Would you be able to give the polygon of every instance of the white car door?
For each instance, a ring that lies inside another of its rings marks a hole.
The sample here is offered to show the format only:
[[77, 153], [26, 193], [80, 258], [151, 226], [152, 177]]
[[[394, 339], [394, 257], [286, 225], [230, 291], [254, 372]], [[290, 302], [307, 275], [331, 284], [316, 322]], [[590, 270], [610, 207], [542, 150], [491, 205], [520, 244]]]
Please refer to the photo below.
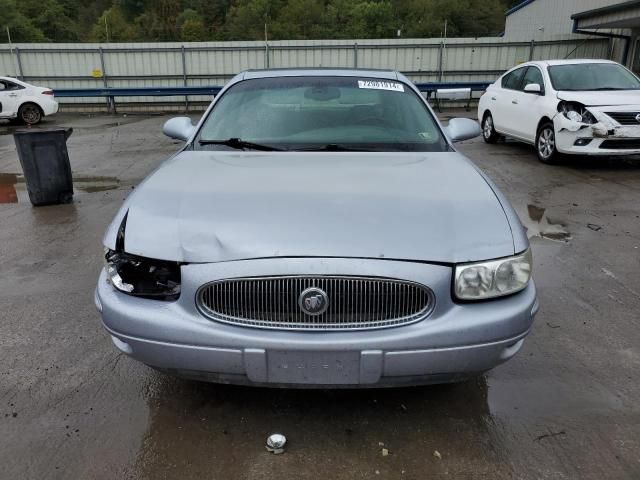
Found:
[[[523, 77], [519, 90], [512, 93], [513, 99], [515, 102], [513, 110], [513, 135], [521, 139], [531, 143], [535, 142], [539, 120], [544, 116], [544, 112], [546, 105], [546, 90], [543, 75], [538, 66], [530, 65]], [[535, 84], [539, 85], [541, 89], [541, 93], [529, 92], [525, 92], [524, 89], [528, 84]]]
[[526, 71], [527, 67], [520, 67], [510, 72], [503, 76], [497, 88], [491, 92], [490, 99], [490, 109], [493, 117], [494, 127], [498, 132], [506, 134], [513, 135], [514, 130], [513, 126], [514, 122], [518, 120], [514, 102], [514, 95], [520, 87], [522, 79]]
[[20, 98], [24, 91], [24, 87], [21, 86], [7, 80], [0, 80], [0, 117], [15, 117], [20, 104]]

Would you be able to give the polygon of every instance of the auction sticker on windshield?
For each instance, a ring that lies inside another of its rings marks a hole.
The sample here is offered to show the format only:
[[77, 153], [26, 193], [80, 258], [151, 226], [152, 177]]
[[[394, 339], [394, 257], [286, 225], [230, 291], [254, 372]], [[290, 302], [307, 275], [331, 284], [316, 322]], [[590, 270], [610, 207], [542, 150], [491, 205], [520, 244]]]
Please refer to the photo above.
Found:
[[404, 92], [404, 88], [402, 84], [393, 82], [378, 81], [370, 80], [358, 80], [358, 84], [359, 88], [364, 89], [375, 89], [395, 91], [400, 92]]

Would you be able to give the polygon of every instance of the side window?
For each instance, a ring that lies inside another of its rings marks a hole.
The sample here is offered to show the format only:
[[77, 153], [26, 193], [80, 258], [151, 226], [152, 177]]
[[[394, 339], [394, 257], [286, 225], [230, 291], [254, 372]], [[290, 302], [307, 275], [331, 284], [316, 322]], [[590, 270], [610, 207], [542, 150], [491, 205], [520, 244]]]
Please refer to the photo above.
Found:
[[6, 80], [2, 80], [1, 82], [0, 80], [0, 91], [8, 91], [19, 90], [25, 88], [20, 85], [11, 82]]
[[541, 88], [544, 92], [544, 82], [542, 74], [540, 70], [536, 67], [529, 67], [524, 77], [522, 84], [523, 89], [527, 84], [539, 84]]
[[503, 77], [502, 82], [502, 87], [508, 89], [516, 90], [520, 89], [523, 76], [526, 70], [526, 66], [513, 71]]

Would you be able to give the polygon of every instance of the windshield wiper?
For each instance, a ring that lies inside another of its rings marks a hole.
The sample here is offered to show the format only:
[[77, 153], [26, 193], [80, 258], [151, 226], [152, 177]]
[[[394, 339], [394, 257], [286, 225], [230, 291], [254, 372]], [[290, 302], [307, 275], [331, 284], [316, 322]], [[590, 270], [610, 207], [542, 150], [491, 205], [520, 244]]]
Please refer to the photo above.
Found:
[[230, 138], [226, 140], [200, 140], [199, 143], [201, 145], [222, 145], [241, 150], [247, 149], [263, 151], [284, 151], [285, 149], [280, 148], [273, 146], [255, 143], [242, 140], [238, 138]]
[[614, 91], [627, 90], [631, 90], [627, 88], [613, 87], [601, 87], [593, 89], [593, 91]]
[[346, 152], [364, 152], [371, 151], [370, 149], [362, 148], [356, 148], [345, 146], [346, 145], [334, 144], [329, 144], [316, 146], [297, 148], [292, 149], [292, 151], [304, 152], [323, 151]]

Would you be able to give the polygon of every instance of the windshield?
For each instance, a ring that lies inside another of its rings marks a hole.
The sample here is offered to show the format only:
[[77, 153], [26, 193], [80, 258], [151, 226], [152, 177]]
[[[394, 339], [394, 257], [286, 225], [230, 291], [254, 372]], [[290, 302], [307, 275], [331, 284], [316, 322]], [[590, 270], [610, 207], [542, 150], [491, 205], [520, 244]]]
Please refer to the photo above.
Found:
[[[351, 77], [318, 77], [308, 76], [253, 79], [242, 81], [228, 89], [216, 104], [204, 123], [194, 147], [206, 149], [252, 148], [247, 142], [287, 150], [353, 150], [376, 151], [446, 151], [448, 146], [434, 118], [418, 95], [403, 83], [378, 79]], [[230, 139], [239, 140], [221, 145], [210, 142], [223, 142]]]
[[617, 64], [599, 63], [586, 63], [582, 64], [574, 64], [550, 66], [548, 69], [552, 84], [555, 90], [576, 91], [619, 90], [633, 90], [640, 89], [640, 80], [625, 68]]

